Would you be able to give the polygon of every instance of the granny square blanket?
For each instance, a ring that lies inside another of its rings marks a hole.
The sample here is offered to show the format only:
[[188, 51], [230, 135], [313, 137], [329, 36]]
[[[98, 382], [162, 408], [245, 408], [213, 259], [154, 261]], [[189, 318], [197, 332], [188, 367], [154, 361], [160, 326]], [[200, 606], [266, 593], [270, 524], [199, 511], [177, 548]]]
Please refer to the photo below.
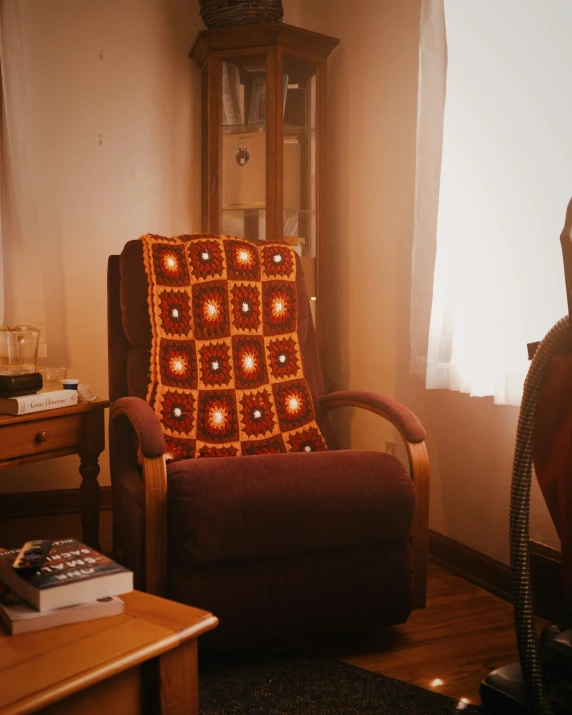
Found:
[[149, 287], [149, 308], [152, 330], [150, 381], [147, 399], [161, 422], [167, 446], [167, 461], [191, 458], [326, 450], [326, 443], [316, 422], [313, 400], [305, 378], [298, 337], [298, 300], [296, 284], [296, 257], [291, 247], [278, 243], [253, 244], [237, 238], [200, 234], [168, 238], [148, 234], [142, 237], [144, 261]]

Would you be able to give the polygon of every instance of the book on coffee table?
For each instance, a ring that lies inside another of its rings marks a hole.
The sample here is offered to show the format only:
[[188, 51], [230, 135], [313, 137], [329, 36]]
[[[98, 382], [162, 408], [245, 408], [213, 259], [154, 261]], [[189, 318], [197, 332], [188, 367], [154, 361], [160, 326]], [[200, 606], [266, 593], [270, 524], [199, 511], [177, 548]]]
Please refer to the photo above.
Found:
[[25, 578], [17, 574], [11, 565], [21, 549], [15, 549], [0, 553], [0, 580], [39, 611], [43, 612], [126, 593], [133, 590], [133, 573], [102, 554], [74, 539], [65, 539], [53, 542], [45, 565], [33, 575]]
[[9, 633], [13, 635], [51, 628], [62, 625], [91, 620], [123, 614], [124, 602], [119, 597], [109, 597], [49, 611], [41, 612], [35, 609], [11, 591], [4, 595], [0, 594], [0, 620], [6, 627]]

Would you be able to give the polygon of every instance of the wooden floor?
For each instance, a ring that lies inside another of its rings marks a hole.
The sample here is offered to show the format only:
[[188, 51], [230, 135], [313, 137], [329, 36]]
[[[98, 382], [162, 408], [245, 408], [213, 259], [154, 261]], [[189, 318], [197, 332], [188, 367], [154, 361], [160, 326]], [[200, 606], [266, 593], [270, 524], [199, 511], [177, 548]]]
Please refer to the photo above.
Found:
[[[429, 569], [427, 609], [420, 611], [414, 611], [406, 625], [391, 628], [367, 643], [347, 643], [327, 652], [348, 663], [460, 699], [464, 698], [473, 703], [479, 703], [478, 688], [482, 677], [496, 667], [518, 659], [513, 625], [512, 606], [504, 601], [431, 563]], [[73, 536], [81, 538], [79, 516], [71, 514], [58, 516], [0, 522], [0, 544], [15, 548], [31, 538], [59, 538]], [[104, 551], [111, 551], [111, 512], [103, 512], [101, 516], [101, 543]]]
[[427, 609], [420, 611], [414, 611], [406, 624], [388, 630], [386, 634], [365, 647], [351, 646], [338, 656], [341, 660], [415, 685], [476, 704], [480, 703], [478, 692], [480, 682], [485, 675], [498, 666], [518, 660], [512, 605], [431, 563], [429, 567]]

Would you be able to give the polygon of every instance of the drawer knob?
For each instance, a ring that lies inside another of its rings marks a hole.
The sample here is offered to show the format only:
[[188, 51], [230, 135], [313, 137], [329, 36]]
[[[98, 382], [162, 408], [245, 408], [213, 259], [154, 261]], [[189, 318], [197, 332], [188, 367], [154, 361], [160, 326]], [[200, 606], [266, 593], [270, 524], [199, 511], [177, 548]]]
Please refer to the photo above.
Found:
[[42, 443], [47, 441], [48, 437], [48, 436], [47, 432], [43, 431], [37, 433], [35, 437], [35, 441], [38, 443]]

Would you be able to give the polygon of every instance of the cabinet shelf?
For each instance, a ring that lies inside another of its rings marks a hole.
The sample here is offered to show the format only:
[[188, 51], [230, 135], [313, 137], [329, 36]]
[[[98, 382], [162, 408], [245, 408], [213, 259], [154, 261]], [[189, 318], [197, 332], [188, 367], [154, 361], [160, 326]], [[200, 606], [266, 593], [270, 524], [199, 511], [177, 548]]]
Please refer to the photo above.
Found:
[[[263, 204], [241, 205], [230, 205], [222, 207], [223, 212], [254, 211], [266, 211], [266, 204], [262, 203]], [[308, 215], [315, 215], [316, 211], [315, 210], [292, 208], [283, 208], [284, 213], [296, 213]]]
[[[266, 123], [258, 123], [256, 124], [230, 124], [222, 125], [223, 136], [251, 134], [257, 134], [266, 131]], [[314, 128], [289, 124], [283, 124], [283, 133], [284, 137], [303, 136], [310, 136], [314, 135], [316, 131]]]

